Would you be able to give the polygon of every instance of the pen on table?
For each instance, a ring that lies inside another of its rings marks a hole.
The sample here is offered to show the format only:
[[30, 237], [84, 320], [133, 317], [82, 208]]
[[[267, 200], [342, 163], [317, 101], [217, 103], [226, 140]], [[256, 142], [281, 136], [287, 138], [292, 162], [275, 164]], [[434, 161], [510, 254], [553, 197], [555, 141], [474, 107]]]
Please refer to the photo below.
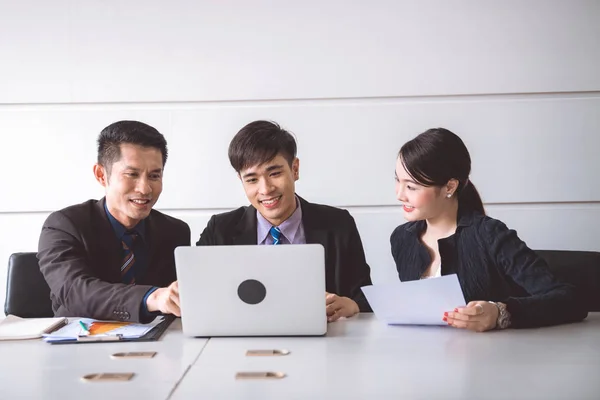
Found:
[[86, 334], [90, 334], [89, 328], [81, 321], [79, 321], [79, 324]]

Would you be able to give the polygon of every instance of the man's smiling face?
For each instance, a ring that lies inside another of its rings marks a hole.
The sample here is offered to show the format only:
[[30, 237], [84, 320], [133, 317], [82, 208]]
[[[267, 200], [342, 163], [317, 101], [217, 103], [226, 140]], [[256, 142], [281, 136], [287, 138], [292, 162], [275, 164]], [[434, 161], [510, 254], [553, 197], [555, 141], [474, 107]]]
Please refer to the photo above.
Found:
[[290, 165], [284, 156], [277, 154], [274, 158], [267, 162], [244, 169], [239, 172], [239, 176], [242, 182], [247, 197], [251, 204], [274, 226], [278, 226], [293, 214], [296, 208], [295, 191], [295, 182], [299, 177], [299, 161], [296, 157]]

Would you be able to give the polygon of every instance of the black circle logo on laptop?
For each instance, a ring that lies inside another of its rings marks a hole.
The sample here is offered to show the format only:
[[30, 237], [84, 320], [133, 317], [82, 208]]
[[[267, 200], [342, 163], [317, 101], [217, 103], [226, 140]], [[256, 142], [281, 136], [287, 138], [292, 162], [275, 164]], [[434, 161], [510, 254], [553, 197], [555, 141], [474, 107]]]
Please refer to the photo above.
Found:
[[246, 303], [252, 305], [257, 304], [263, 301], [266, 296], [266, 288], [262, 283], [257, 280], [249, 279], [242, 282], [238, 287], [238, 295], [241, 300]]

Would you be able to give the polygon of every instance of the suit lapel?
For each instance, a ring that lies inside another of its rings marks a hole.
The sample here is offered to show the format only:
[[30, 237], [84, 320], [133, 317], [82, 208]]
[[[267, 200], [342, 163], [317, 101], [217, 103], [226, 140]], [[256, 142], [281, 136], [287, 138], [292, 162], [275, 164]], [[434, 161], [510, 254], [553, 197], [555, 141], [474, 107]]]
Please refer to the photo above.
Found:
[[145, 236], [144, 234], [145, 241], [147, 258], [146, 260], [146, 271], [155, 269], [151, 267], [151, 263], [157, 258], [155, 256], [156, 250], [159, 246], [154, 246], [154, 238], [158, 229], [155, 222], [154, 218], [152, 218], [152, 210], [149, 215], [145, 220]]
[[242, 217], [235, 228], [233, 236], [233, 245], [257, 245], [257, 226], [256, 209], [252, 206], [246, 207], [246, 209]]
[[99, 249], [99, 255], [107, 261], [105, 265], [108, 270], [104, 273], [108, 274], [108, 280], [116, 282], [120, 282], [121, 278], [120, 270], [122, 258], [122, 244], [118, 239], [109, 221], [105, 211], [105, 198], [103, 198], [95, 204], [95, 220], [98, 221], [95, 231], [98, 237]]
[[[298, 195], [302, 209], [302, 222], [307, 243], [312, 244], [322, 244], [326, 249], [328, 242], [327, 228], [320, 224], [319, 216], [315, 213], [315, 209], [313, 205], [302, 198]], [[252, 206], [248, 206], [242, 217], [235, 228], [233, 239], [233, 245], [248, 245], [257, 244], [257, 226], [256, 209]]]
[[315, 207], [310, 203], [298, 196], [302, 209], [302, 222], [307, 244], [322, 244], [326, 250], [328, 243], [327, 227], [322, 227], [320, 218], [315, 212]]

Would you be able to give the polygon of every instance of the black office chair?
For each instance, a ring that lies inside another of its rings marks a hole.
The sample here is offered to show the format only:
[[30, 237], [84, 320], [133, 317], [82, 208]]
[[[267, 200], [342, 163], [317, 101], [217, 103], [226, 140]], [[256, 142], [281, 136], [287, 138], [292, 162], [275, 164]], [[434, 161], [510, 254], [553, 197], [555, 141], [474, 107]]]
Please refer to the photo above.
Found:
[[583, 300], [588, 306], [588, 312], [600, 311], [600, 253], [591, 251], [570, 251], [548, 250], [535, 250], [548, 264], [551, 270], [556, 277], [563, 281], [574, 285]]
[[23, 253], [15, 253], [10, 256], [8, 266], [6, 299], [4, 311], [6, 315], [12, 314], [17, 316], [26, 318], [43, 317], [53, 317], [54, 315], [50, 298], [50, 289], [39, 269], [38, 261], [36, 257], [36, 253], [30, 252]]

